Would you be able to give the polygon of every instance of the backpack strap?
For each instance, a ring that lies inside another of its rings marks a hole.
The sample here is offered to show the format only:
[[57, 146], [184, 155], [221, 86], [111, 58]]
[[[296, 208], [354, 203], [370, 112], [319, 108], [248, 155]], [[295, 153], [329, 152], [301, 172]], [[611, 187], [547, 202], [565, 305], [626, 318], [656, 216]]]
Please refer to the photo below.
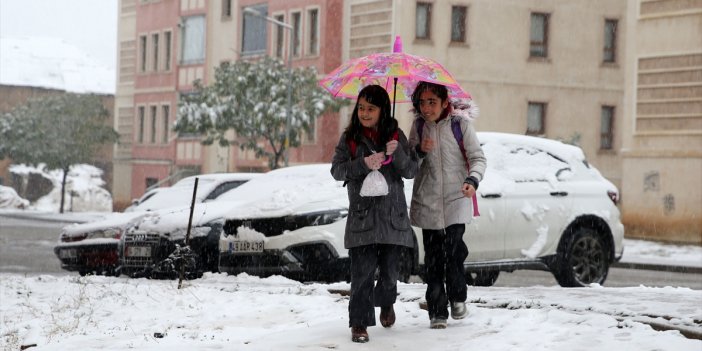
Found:
[[421, 144], [423, 135], [424, 126], [425, 122], [424, 118], [420, 117], [417, 120], [417, 131], [419, 139], [419, 143]]

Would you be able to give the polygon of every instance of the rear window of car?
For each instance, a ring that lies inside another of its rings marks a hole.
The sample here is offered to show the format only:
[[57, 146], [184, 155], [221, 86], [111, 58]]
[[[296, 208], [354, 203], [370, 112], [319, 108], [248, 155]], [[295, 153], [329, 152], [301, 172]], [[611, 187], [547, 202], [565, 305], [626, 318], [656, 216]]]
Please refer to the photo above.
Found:
[[492, 143], [486, 143], [483, 147], [488, 162], [488, 167], [492, 168], [498, 171], [506, 177], [516, 182], [553, 181], [563, 180], [560, 176], [565, 169], [570, 170], [570, 165], [566, 162], [540, 149], [527, 145]]

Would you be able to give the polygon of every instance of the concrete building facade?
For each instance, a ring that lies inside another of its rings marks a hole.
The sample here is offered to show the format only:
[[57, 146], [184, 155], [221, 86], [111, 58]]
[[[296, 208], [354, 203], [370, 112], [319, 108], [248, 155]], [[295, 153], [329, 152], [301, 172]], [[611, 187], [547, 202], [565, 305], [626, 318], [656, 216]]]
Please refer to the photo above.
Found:
[[[352, 58], [378, 51], [391, 51], [395, 35], [401, 36], [405, 52], [431, 58], [442, 64], [474, 98], [481, 110], [476, 126], [478, 130], [528, 134], [575, 142], [583, 148], [589, 160], [599, 168], [609, 180], [621, 187], [621, 172], [619, 150], [622, 144], [622, 110], [624, 91], [624, 56], [618, 48], [625, 45], [622, 31], [627, 5], [625, 0], [602, 0], [586, 2], [547, 0], [506, 1], [474, 0], [436, 1], [380, 0], [354, 0], [346, 3], [348, 16], [344, 58]], [[398, 105], [397, 113], [401, 126], [407, 130], [411, 124], [410, 104]], [[612, 39], [613, 54], [605, 61], [605, 30], [612, 22], [617, 29]], [[603, 111], [612, 113], [606, 141], [602, 141], [601, 122]], [[543, 35], [541, 42], [534, 40], [539, 34]]]
[[664, 235], [668, 240], [702, 243], [702, 2], [673, 0], [629, 0], [628, 15], [630, 19], [627, 30], [629, 34], [627, 55], [625, 111], [626, 119], [622, 149], [622, 165], [624, 182], [621, 187], [624, 219], [628, 222], [628, 233], [643, 237]]

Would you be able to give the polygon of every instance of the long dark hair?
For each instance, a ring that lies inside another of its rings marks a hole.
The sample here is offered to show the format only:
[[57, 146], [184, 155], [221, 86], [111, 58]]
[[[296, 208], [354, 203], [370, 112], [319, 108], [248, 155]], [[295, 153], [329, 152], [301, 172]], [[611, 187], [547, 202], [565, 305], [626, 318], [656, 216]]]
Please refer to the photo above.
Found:
[[418, 113], [422, 110], [420, 110], [419, 102], [421, 94], [425, 91], [430, 91], [436, 95], [440, 98], [442, 103], [448, 99], [448, 90], [446, 86], [424, 81], [420, 81], [417, 85], [415, 89], [412, 94], [412, 103], [415, 111]]
[[391, 105], [389, 96], [386, 90], [382, 87], [378, 85], [370, 85], [365, 87], [359, 92], [356, 104], [353, 111], [349, 124], [345, 129], [347, 141], [352, 140], [360, 143], [363, 127], [360, 122], [358, 115], [358, 102], [362, 97], [369, 103], [379, 107], [380, 109], [380, 117], [378, 123], [378, 132], [379, 138], [378, 142], [383, 145], [389, 141], [398, 128], [398, 123], [391, 115]]

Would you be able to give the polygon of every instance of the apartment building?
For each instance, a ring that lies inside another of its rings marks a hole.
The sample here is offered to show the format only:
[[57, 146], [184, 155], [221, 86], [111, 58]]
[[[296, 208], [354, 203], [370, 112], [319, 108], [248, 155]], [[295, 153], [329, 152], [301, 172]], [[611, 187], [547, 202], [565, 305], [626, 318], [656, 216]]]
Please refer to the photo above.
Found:
[[[120, 0], [118, 80], [115, 102], [116, 127], [123, 141], [115, 150], [115, 178], [121, 180], [113, 186], [113, 198], [123, 204], [140, 195], [150, 186], [163, 183], [168, 184], [187, 175], [201, 173], [247, 171], [263, 171], [267, 169], [267, 160], [258, 159], [250, 152], [243, 151], [236, 147], [202, 146], [198, 135], [178, 135], [171, 130], [177, 116], [179, 96], [192, 92], [194, 80], [200, 80], [206, 85], [213, 77], [215, 68], [224, 61], [255, 60], [265, 55], [277, 57], [287, 62], [290, 50], [293, 67], [314, 66], [322, 74], [341, 64], [341, 23], [342, 0], [270, 0]], [[318, 119], [312, 131], [306, 135], [302, 146], [289, 151], [290, 164], [330, 161], [338, 137], [339, 119], [337, 114], [331, 113]], [[292, 31], [259, 17], [245, 14], [244, 8], [250, 8], [272, 19], [292, 25]]]
[[[582, 147], [590, 162], [620, 189], [622, 210], [629, 224], [638, 223], [640, 227], [667, 227], [665, 239], [702, 242], [702, 2], [686, 0], [605, 0], [589, 1], [543, 0], [500, 1], [488, 0], [353, 0], [346, 3], [344, 59], [352, 58], [378, 51], [390, 51], [395, 35], [402, 36], [405, 52], [430, 57], [443, 64], [474, 97], [482, 111], [476, 125], [478, 130], [534, 135], [575, 143]], [[397, 109], [402, 128], [409, 128], [411, 122], [410, 105]]]
[[623, 175], [622, 192], [624, 220], [639, 227], [630, 224], [629, 229], [641, 231], [641, 235], [647, 235], [647, 228], [660, 228], [670, 240], [702, 243], [702, 1], [656, 0], [632, 0], [629, 5], [628, 39], [626, 81], [624, 138], [621, 151]]
[[[391, 51], [395, 35], [401, 35], [405, 52], [431, 58], [444, 65], [473, 97], [482, 110], [475, 126], [479, 131], [495, 131], [534, 135], [575, 142], [583, 148], [589, 158], [614, 184], [621, 185], [620, 149], [622, 144], [622, 107], [624, 92], [624, 58], [622, 49], [625, 45], [623, 34], [627, 0], [572, 1], [550, 0], [497, 1], [491, 0], [462, 0], [446, 1], [424, 0], [354, 0], [347, 2], [348, 25], [345, 29], [349, 39], [345, 40], [344, 57], [351, 58], [378, 51]], [[410, 104], [397, 108], [401, 126], [408, 129], [411, 123]]]

